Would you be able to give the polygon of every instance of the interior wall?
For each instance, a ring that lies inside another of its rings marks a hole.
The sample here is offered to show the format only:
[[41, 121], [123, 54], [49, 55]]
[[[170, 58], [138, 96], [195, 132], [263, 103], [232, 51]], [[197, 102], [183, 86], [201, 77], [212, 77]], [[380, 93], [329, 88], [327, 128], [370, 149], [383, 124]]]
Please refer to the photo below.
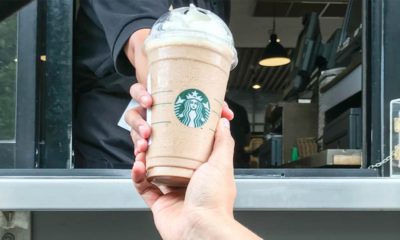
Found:
[[[271, 94], [258, 91], [248, 91], [232, 90], [228, 90], [227, 97], [233, 101], [239, 104], [246, 109], [248, 116], [249, 124], [260, 123], [264, 124], [265, 111], [266, 107], [269, 103], [277, 102], [281, 98], [280, 94]], [[254, 130], [252, 129], [253, 132], [264, 132], [264, 126], [256, 126]]]

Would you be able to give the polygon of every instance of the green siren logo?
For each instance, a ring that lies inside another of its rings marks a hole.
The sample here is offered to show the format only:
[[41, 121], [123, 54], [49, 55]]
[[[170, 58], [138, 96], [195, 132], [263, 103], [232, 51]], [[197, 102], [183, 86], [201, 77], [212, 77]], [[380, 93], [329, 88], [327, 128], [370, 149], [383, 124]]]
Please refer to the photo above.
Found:
[[210, 106], [209, 101], [205, 94], [199, 90], [195, 89], [188, 89], [179, 94], [176, 100], [174, 109], [176, 117], [180, 120], [180, 122], [189, 127], [198, 128], [204, 125], [207, 121], [209, 117], [210, 111]]

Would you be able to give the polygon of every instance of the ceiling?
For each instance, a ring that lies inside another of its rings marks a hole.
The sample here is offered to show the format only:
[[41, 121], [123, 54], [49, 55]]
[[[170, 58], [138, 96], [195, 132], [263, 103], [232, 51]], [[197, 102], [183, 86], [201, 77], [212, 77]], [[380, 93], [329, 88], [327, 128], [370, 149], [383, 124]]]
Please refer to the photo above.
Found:
[[[258, 64], [264, 50], [263, 48], [237, 48], [238, 55], [239, 61], [238, 66], [231, 72], [230, 79], [228, 83], [228, 88], [232, 90], [232, 89], [237, 90], [251, 91], [253, 83], [257, 83], [261, 85], [261, 88], [257, 91], [271, 92], [275, 93], [280, 92], [284, 89], [286, 79], [289, 72], [288, 70], [290, 65], [280, 66], [282, 67], [263, 67]], [[289, 48], [288, 52], [289, 56], [293, 50]]]
[[326, 41], [336, 29], [341, 27], [347, 4], [347, 0], [334, 0], [330, 1], [316, 0], [309, 0], [305, 1], [297, 0], [231, 0], [232, 3], [230, 27], [234, 36], [235, 42], [238, 52], [239, 64], [231, 73], [228, 88], [232, 90], [239, 90], [248, 91], [252, 90], [252, 86], [255, 82], [259, 83], [262, 87], [259, 91], [267, 93], [273, 93], [282, 92], [287, 80], [289, 65], [281, 67], [262, 67], [257, 64], [260, 59], [264, 49], [268, 42], [274, 14], [276, 17], [276, 32], [281, 41], [280, 43], [288, 50], [289, 54], [296, 45], [297, 38], [302, 29], [302, 16], [304, 12], [314, 11], [318, 12], [320, 19], [320, 25], [323, 41]]
[[321, 18], [328, 17], [343, 17], [346, 11], [347, 3], [346, 1], [328, 1], [302, 1], [284, 0], [280, 1], [262, 0], [257, 0], [255, 6], [253, 16], [258, 17], [302, 17], [305, 13], [312, 12], [317, 12]]

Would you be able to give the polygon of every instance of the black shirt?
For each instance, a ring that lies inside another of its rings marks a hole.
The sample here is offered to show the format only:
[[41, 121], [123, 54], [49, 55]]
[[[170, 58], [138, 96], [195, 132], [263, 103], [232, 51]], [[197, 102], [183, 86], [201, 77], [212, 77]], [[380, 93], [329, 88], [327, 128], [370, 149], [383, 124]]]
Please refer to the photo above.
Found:
[[249, 168], [250, 155], [246, 153], [244, 149], [247, 145], [249, 141], [250, 135], [250, 125], [247, 112], [245, 108], [232, 100], [225, 97], [225, 100], [230, 108], [234, 113], [234, 118], [231, 122], [230, 126], [231, 134], [235, 141], [234, 154], [234, 168]]
[[130, 100], [129, 89], [132, 84], [136, 82], [134, 69], [125, 55], [123, 49], [126, 42], [135, 31], [145, 28], [150, 28], [161, 15], [167, 12], [171, 5], [175, 7], [187, 6], [192, 1], [199, 7], [214, 11], [226, 20], [229, 18], [230, 4], [229, 0], [122, 0], [81, 0], [75, 28], [74, 60], [74, 97], [75, 101], [74, 134], [75, 167], [82, 168], [130, 168], [133, 160], [133, 145], [131, 141], [129, 132], [116, 125]]
[[[134, 70], [123, 52], [123, 48], [126, 42], [135, 31], [145, 28], [151, 28], [154, 23], [162, 14], [166, 13], [171, 5], [171, 0], [86, 0], [82, 0], [78, 14], [76, 29], [76, 69], [79, 74], [80, 72], [93, 74], [97, 77], [104, 77], [116, 72], [126, 76], [134, 76]], [[197, 0], [193, 2], [199, 7], [212, 10], [228, 21], [230, 13], [230, 2], [225, 0]], [[188, 6], [189, 0], [173, 0], [174, 7]]]

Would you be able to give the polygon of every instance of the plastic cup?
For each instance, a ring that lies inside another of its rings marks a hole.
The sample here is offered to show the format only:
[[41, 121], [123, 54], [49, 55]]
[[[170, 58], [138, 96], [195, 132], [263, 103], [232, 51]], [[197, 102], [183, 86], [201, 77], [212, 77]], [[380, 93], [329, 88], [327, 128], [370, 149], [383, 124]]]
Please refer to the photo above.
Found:
[[148, 89], [153, 99], [153, 105], [147, 116], [149, 123], [152, 127], [152, 133], [146, 158], [147, 177], [150, 182], [171, 186], [186, 186], [194, 172], [199, 166], [207, 160], [211, 152], [217, 123], [220, 118], [230, 71], [237, 65], [237, 56], [231, 32], [224, 22], [216, 15], [209, 11], [192, 6], [173, 10], [161, 17], [155, 24], [145, 44], [145, 50], [149, 64]]

